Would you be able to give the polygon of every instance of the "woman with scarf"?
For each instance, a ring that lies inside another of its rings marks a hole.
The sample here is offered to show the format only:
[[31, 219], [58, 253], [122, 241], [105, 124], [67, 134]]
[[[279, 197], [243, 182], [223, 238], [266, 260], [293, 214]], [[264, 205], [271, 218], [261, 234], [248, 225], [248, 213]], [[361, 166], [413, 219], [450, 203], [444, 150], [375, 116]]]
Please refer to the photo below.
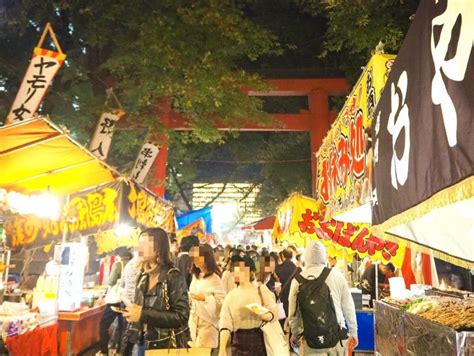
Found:
[[[139, 344], [142, 350], [157, 349], [186, 348], [189, 340], [188, 320], [189, 316], [189, 305], [186, 282], [184, 278], [171, 262], [169, 239], [167, 234], [162, 228], [149, 228], [142, 232], [139, 239], [139, 255], [141, 272], [137, 280], [137, 287], [135, 297], [135, 303], [128, 306], [124, 315], [131, 324], [131, 342]], [[125, 350], [124, 354], [128, 356], [132, 350]]]

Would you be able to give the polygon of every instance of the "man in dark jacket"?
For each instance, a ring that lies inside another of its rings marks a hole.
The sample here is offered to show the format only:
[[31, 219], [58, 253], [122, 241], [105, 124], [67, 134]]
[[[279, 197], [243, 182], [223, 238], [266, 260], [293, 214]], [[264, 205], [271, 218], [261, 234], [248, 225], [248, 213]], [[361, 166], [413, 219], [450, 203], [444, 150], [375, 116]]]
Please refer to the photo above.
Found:
[[284, 307], [286, 315], [288, 315], [288, 304], [289, 292], [292, 278], [298, 273], [298, 269], [296, 265], [292, 261], [293, 254], [291, 250], [287, 249], [282, 251], [283, 263], [275, 267], [275, 272], [280, 280], [280, 282], [282, 285], [282, 289], [279, 296], [282, 303]]
[[188, 290], [192, 280], [191, 266], [192, 268], [192, 259], [189, 255], [190, 249], [195, 246], [199, 246], [199, 240], [195, 235], [191, 235], [182, 238], [181, 240], [179, 249], [180, 251], [176, 260], [176, 266], [180, 272], [186, 279]]

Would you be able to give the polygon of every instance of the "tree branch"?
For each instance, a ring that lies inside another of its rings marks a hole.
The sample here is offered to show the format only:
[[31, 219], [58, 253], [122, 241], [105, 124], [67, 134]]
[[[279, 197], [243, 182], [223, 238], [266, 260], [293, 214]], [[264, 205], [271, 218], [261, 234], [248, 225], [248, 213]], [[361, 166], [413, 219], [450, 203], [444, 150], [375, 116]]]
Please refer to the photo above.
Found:
[[204, 208], [209, 206], [221, 196], [224, 192], [226, 188], [227, 184], [228, 183], [224, 183], [222, 188], [218, 194], [209, 202], [204, 206]]
[[186, 194], [183, 187], [182, 186], [178, 179], [176, 170], [174, 166], [170, 166], [170, 170], [172, 174], [174, 181], [175, 181], [180, 193], [181, 197], [183, 200], [187, 208], [191, 211], [192, 209], [192, 207]]

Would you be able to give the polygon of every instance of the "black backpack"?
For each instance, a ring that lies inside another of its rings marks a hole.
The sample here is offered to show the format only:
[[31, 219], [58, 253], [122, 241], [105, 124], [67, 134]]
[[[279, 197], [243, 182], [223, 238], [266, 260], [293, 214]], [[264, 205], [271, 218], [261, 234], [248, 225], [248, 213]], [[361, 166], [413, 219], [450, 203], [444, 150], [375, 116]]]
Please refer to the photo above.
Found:
[[325, 267], [319, 277], [315, 279], [306, 279], [299, 274], [295, 278], [299, 283], [299, 287], [297, 297], [297, 304], [300, 309], [303, 322], [304, 333], [303, 331], [304, 338], [310, 348], [317, 349], [331, 348], [337, 345], [341, 340], [341, 330], [336, 316], [334, 304], [331, 295], [330, 290], [325, 281], [331, 270]]

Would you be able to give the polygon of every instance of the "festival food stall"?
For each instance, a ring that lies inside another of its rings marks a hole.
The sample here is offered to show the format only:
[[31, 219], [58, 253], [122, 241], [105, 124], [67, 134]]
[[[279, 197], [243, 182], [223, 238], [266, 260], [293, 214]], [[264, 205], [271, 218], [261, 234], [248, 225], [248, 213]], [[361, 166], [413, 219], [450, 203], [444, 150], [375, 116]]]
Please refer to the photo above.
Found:
[[[98, 254], [112, 251], [119, 246], [133, 246], [137, 244], [138, 233], [132, 233], [135, 227], [161, 227], [169, 231], [175, 231], [174, 211], [172, 207], [135, 182], [124, 178], [72, 139], [69, 135], [45, 118], [36, 118], [0, 127], [0, 163], [3, 170], [0, 179], [0, 189], [7, 191], [7, 202], [16, 213], [4, 216], [7, 246], [14, 251], [40, 249], [50, 250], [54, 245], [54, 258], [46, 264], [45, 275], [40, 276], [32, 293], [32, 303], [38, 319], [43, 315], [53, 315], [59, 319], [59, 342], [61, 354], [78, 353], [98, 341], [98, 327], [104, 307], [101, 298], [105, 292], [105, 288], [84, 289], [83, 281], [90, 254], [87, 245], [87, 236], [94, 238]], [[16, 350], [16, 345], [25, 345], [25, 340], [45, 333], [44, 329], [34, 328], [37, 323], [26, 329], [12, 332], [5, 336], [9, 350]], [[36, 215], [35, 206], [42, 213]], [[27, 334], [28, 329], [34, 329], [32, 334]]]
[[[431, 253], [439, 259], [472, 271], [474, 267], [473, 218], [474, 204], [474, 180], [473, 176], [474, 148], [473, 142], [474, 64], [472, 37], [474, 30], [474, 3], [467, 1], [458, 2], [450, 0], [436, 1], [422, 0], [395, 62], [374, 115], [376, 120], [372, 128], [374, 143], [374, 189], [373, 218], [374, 230], [386, 239], [405, 243], [412, 249]], [[474, 301], [472, 292], [449, 289], [445, 291], [423, 288], [416, 296], [392, 298], [375, 303], [376, 353], [384, 355], [401, 354], [474, 355]]]
[[[327, 247], [328, 255], [351, 262], [356, 257], [362, 259], [367, 257], [376, 262], [391, 263], [400, 268], [402, 264], [405, 250], [404, 246], [392, 241], [385, 240], [373, 234], [370, 224], [357, 224], [344, 222], [333, 219], [326, 222], [320, 212], [324, 209], [322, 202], [299, 194], [293, 194], [279, 206], [277, 210], [273, 234], [278, 239], [282, 239], [298, 246], [305, 246], [307, 239], [318, 239]], [[369, 351], [374, 349], [373, 311], [362, 307], [361, 297], [360, 293], [353, 293], [356, 306], [356, 313], [359, 326], [358, 330], [359, 344], [355, 351]]]
[[[42, 219], [34, 215], [52, 218], [58, 218], [63, 203], [67, 194], [92, 186], [112, 181], [118, 176], [114, 170], [98, 160], [63, 131], [45, 118], [36, 118], [16, 122], [0, 127], [0, 164], [2, 171], [0, 178], [0, 188], [6, 192], [6, 202], [9, 207], [8, 213], [3, 215], [8, 248], [40, 243], [43, 235], [39, 234]], [[23, 355], [28, 354], [29, 346], [35, 347], [36, 343], [45, 341], [43, 336], [57, 335], [46, 325], [53, 323], [52, 328], [58, 328], [56, 311], [48, 307], [42, 308], [34, 313], [37, 324], [21, 322], [23, 318], [31, 313], [29, 308], [22, 308], [15, 302], [9, 309], [3, 312], [10, 322], [1, 324], [8, 328], [3, 334], [3, 339], [11, 351], [23, 346]], [[57, 296], [57, 283], [50, 283], [42, 299], [56, 300]], [[59, 230], [59, 222], [48, 227]], [[32, 299], [32, 293], [26, 293], [26, 299]], [[18, 290], [16, 294], [20, 298], [23, 294]], [[27, 328], [19, 328], [14, 325], [25, 326]], [[35, 338], [36, 342], [27, 342]], [[8, 269], [4, 272], [8, 276]], [[34, 352], [43, 348], [36, 348]]]

